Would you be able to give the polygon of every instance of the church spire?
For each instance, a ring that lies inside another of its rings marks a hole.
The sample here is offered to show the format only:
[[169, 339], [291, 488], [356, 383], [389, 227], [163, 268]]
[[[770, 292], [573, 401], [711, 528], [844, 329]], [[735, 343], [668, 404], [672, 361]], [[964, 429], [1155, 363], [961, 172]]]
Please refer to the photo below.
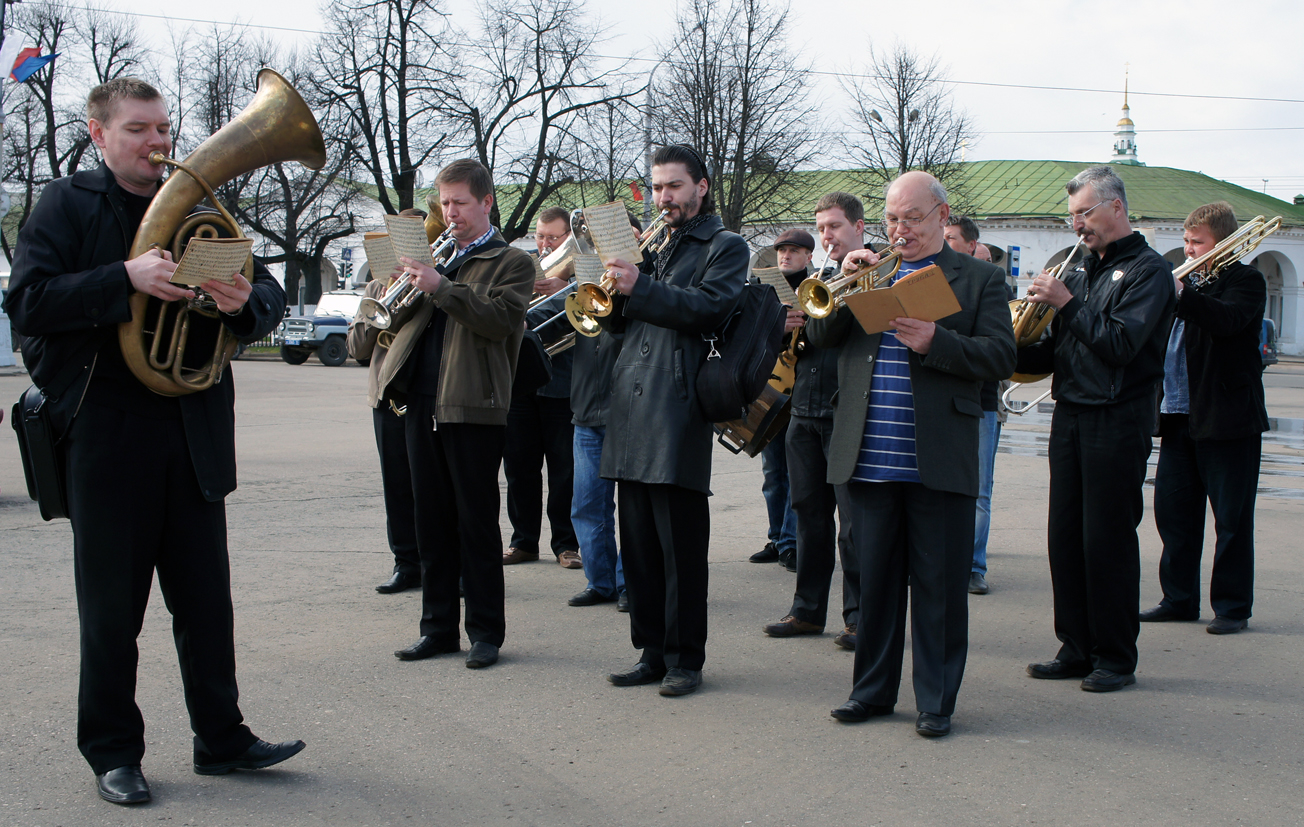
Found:
[[1129, 71], [1125, 65], [1125, 92], [1122, 110], [1122, 118], [1118, 121], [1113, 154], [1110, 162], [1138, 165], [1135, 129], [1134, 123], [1130, 117], [1130, 107], [1128, 102], [1129, 80]]

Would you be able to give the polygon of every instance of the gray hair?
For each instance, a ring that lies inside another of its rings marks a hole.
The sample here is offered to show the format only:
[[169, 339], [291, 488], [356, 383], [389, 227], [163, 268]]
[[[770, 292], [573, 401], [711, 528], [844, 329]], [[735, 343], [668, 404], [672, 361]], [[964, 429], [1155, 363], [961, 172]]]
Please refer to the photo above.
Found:
[[1066, 191], [1070, 196], [1074, 195], [1085, 186], [1090, 186], [1095, 196], [1102, 201], [1120, 200], [1125, 213], [1127, 212], [1127, 199], [1123, 181], [1111, 167], [1102, 165], [1088, 168], [1078, 174], [1066, 184]]
[[[941, 204], [949, 204], [947, 189], [934, 177], [928, 186], [929, 193]], [[883, 200], [886, 202], [891, 186], [899, 180], [900, 176], [883, 185]]]

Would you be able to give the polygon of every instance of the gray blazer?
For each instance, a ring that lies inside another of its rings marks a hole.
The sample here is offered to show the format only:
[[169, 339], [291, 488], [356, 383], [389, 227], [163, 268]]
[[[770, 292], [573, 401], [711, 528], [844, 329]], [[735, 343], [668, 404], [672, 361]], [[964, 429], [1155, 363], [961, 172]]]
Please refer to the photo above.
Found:
[[[909, 357], [915, 414], [917, 462], [922, 482], [927, 488], [977, 497], [979, 422], [983, 416], [980, 398], [982, 381], [1006, 379], [1014, 372], [1016, 350], [1002, 269], [957, 252], [944, 245], [937, 261], [963, 309], [939, 321], [929, 354], [922, 356], [911, 351]], [[834, 427], [829, 452], [828, 483], [847, 484], [855, 470], [865, 426], [869, 391], [880, 335], [867, 335], [845, 306], [828, 319], [810, 321], [807, 326], [809, 338], [817, 347], [843, 346], [838, 363], [839, 390], [834, 399]]]

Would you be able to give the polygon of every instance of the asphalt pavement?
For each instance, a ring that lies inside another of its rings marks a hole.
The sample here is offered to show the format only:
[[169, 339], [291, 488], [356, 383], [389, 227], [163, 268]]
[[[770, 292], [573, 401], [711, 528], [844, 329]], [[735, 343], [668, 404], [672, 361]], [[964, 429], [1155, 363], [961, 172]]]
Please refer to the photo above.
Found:
[[[251, 728], [266, 740], [305, 739], [308, 750], [275, 769], [213, 778], [192, 774], [190, 735], [166, 609], [155, 593], [141, 634], [138, 696], [147, 724], [146, 770], [155, 803], [131, 810], [101, 802], [76, 747], [77, 623], [68, 522], [44, 523], [25, 491], [16, 445], [6, 420], [0, 440], [0, 664], [0, 824], [38, 827], [167, 823], [182, 825], [580, 825], [1299, 824], [1303, 774], [1304, 563], [1301, 559], [1304, 365], [1282, 363], [1267, 372], [1270, 414], [1278, 418], [1264, 450], [1274, 453], [1258, 504], [1256, 606], [1248, 632], [1223, 638], [1205, 634], [1204, 622], [1143, 625], [1137, 686], [1103, 696], [1080, 691], [1076, 682], [1031, 681], [1023, 668], [1056, 650], [1046, 549], [1045, 413], [1009, 423], [996, 467], [988, 595], [970, 598], [970, 654], [951, 737], [929, 741], [916, 735], [908, 656], [896, 715], [859, 725], [838, 724], [827, 714], [849, 696], [852, 655], [833, 644], [837, 620], [820, 636], [771, 640], [760, 628], [787, 613], [795, 577], [778, 566], [746, 561], [766, 540], [760, 462], [716, 449], [711, 508], [710, 627], [704, 688], [692, 697], [663, 698], [651, 687], [615, 688], [603, 676], [635, 661], [627, 619], [611, 605], [571, 609], [565, 600], [584, 586], [583, 575], [546, 560], [507, 568], [507, 637], [498, 666], [468, 671], [458, 655], [405, 664], [391, 654], [418, 637], [419, 594], [379, 595], [373, 589], [389, 572], [378, 467], [362, 369], [262, 360], [236, 363], [240, 488], [227, 499], [241, 702]], [[1141, 537], [1143, 607], [1157, 603], [1159, 551], [1148, 492]], [[5, 415], [29, 379], [6, 369], [0, 381]]]

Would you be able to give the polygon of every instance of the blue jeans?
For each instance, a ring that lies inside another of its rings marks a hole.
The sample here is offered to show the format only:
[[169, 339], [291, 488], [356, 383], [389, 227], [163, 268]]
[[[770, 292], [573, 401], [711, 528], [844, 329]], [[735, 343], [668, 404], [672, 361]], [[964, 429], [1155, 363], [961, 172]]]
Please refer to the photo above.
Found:
[[972, 571], [985, 575], [987, 571], [987, 550], [991, 511], [991, 498], [994, 476], [994, 463], [1001, 431], [1001, 425], [997, 411], [984, 411], [979, 434], [979, 492], [976, 511], [974, 549]]
[[573, 440], [574, 475], [571, 521], [578, 540], [588, 587], [608, 597], [625, 592], [624, 573], [615, 538], [615, 482], [600, 478], [599, 473], [605, 427], [591, 428], [575, 425]]
[[789, 478], [786, 449], [786, 438], [787, 426], [762, 449], [761, 456], [764, 479], [762, 493], [766, 503], [769, 523], [768, 538], [780, 552], [795, 550], [797, 542], [796, 535], [796, 519], [791, 506]]

